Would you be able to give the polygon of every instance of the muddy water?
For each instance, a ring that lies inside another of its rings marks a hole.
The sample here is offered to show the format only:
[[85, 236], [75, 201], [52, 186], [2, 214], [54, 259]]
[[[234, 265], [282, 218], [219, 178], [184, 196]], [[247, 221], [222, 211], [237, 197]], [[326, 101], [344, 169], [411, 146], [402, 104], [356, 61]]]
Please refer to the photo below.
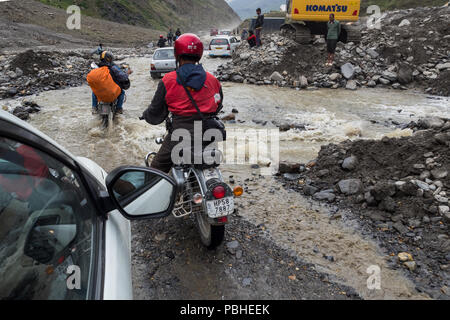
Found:
[[[449, 99], [430, 99], [423, 95], [410, 92], [386, 90], [360, 90], [355, 92], [342, 90], [299, 91], [269, 87], [259, 87], [240, 84], [224, 83], [226, 113], [231, 112], [232, 108], [239, 109], [237, 119], [246, 122], [228, 125], [229, 128], [270, 128], [272, 120], [293, 122], [306, 125], [304, 131], [293, 130], [280, 134], [280, 159], [301, 162], [305, 162], [316, 157], [321, 145], [355, 138], [380, 138], [385, 135], [398, 136], [412, 134], [408, 131], [401, 131], [386, 123], [393, 121], [405, 123], [425, 115], [436, 115], [450, 117]], [[340, 220], [330, 220], [327, 208], [311, 204], [297, 193], [289, 193], [270, 177], [256, 178], [259, 172], [247, 166], [223, 166], [225, 177], [232, 175], [238, 183], [250, 178], [249, 191], [240, 202], [243, 208], [239, 213], [256, 224], [263, 223], [275, 241], [294, 251], [306, 261], [315, 264], [317, 269], [327, 272], [336, 280], [352, 286], [365, 298], [424, 298], [415, 291], [412, 283], [399, 272], [387, 268], [386, 253], [381, 252], [374, 242], [363, 237], [355, 226]], [[100, 120], [90, 114], [91, 96], [87, 86], [59, 91], [46, 92], [32, 99], [44, 107], [42, 112], [32, 117], [30, 123], [66, 147], [75, 154], [91, 158], [107, 170], [129, 164], [142, 165], [146, 152], [159, 149], [153, 140], [165, 132], [164, 126], [150, 126], [138, 119], [151, 100], [157, 85], [149, 76], [149, 58], [131, 58], [126, 60], [135, 72], [131, 77], [132, 87], [127, 93], [128, 97], [125, 106], [125, 114], [117, 119], [112, 132], [106, 132], [100, 129]], [[367, 288], [367, 267], [377, 265], [381, 268], [382, 290], [370, 292]], [[205, 58], [204, 65], [212, 72], [223, 60]], [[253, 120], [269, 121], [265, 127], [255, 124]], [[336, 262], [330, 262], [323, 258], [323, 254], [333, 256]]]

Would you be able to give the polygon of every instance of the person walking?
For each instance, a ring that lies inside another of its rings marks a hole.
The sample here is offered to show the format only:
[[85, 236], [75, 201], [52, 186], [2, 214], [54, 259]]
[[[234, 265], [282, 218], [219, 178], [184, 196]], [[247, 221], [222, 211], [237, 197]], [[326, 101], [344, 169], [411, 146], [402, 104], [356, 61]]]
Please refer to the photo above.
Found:
[[256, 20], [255, 27], [256, 45], [258, 47], [260, 47], [262, 44], [261, 38], [262, 34], [262, 30], [264, 25], [264, 16], [262, 13], [261, 8], [257, 8], [256, 12], [258, 16]]
[[335, 20], [335, 16], [334, 14], [330, 14], [329, 18], [329, 22], [327, 24], [327, 45], [328, 59], [326, 63], [326, 66], [332, 66], [334, 62], [335, 52], [337, 44], [338, 41], [341, 33], [341, 25], [339, 21]]

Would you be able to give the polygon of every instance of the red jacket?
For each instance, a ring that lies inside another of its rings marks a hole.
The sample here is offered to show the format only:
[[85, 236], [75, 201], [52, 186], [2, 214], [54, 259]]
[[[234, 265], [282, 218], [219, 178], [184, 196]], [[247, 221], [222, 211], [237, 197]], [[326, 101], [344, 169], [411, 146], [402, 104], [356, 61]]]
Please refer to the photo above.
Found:
[[[182, 85], [177, 82], [177, 74], [175, 70], [174, 72], [168, 73], [162, 80], [166, 89], [166, 93], [165, 100], [169, 111], [175, 115], [186, 116], [191, 116], [198, 113], [188, 96]], [[193, 97], [202, 113], [214, 113], [216, 112], [221, 101], [221, 86], [219, 81], [211, 74], [207, 72], [207, 77], [203, 88], [198, 91], [190, 90]]]

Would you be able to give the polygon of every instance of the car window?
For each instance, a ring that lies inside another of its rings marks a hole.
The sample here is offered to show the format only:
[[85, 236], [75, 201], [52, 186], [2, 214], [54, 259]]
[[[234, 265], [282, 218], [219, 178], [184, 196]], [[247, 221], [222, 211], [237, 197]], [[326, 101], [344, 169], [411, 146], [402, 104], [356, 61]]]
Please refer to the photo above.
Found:
[[158, 50], [160, 51], [156, 51], [153, 57], [154, 60], [168, 60], [175, 59], [174, 52], [173, 50]]
[[228, 40], [226, 39], [214, 39], [211, 41], [211, 45], [228, 45]]
[[[0, 137], [0, 299], [51, 300], [78, 300], [88, 298], [93, 262], [94, 229], [96, 213], [77, 174], [57, 160], [27, 145]], [[66, 273], [71, 270], [71, 275]]]

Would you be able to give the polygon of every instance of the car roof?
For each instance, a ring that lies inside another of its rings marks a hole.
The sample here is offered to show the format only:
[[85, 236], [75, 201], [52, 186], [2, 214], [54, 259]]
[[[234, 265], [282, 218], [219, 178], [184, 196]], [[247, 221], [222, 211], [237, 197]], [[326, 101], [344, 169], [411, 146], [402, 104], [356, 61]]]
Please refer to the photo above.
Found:
[[155, 51], [170, 50], [174, 50], [174, 47], [166, 47], [162, 48], [158, 48], [154, 51], [157, 52]]

